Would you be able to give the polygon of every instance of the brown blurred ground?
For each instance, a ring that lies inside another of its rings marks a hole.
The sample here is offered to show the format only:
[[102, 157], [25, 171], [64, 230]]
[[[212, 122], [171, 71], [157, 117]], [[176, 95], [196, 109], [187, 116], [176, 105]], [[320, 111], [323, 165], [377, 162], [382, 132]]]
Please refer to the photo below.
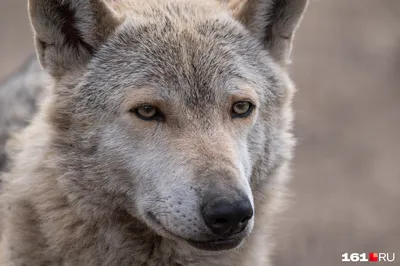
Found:
[[[292, 184], [293, 197], [291, 207], [282, 217], [278, 234], [278, 251], [275, 259], [277, 266], [328, 266], [341, 265], [341, 252], [397, 252], [397, 262], [390, 265], [400, 265], [400, 71], [400, 0], [312, 0], [308, 11], [297, 35], [291, 72], [299, 90], [296, 96], [295, 107], [297, 114], [296, 131], [299, 141], [293, 169], [294, 177]], [[0, 0], [0, 80], [13, 71], [33, 51], [30, 31], [23, 0]]]

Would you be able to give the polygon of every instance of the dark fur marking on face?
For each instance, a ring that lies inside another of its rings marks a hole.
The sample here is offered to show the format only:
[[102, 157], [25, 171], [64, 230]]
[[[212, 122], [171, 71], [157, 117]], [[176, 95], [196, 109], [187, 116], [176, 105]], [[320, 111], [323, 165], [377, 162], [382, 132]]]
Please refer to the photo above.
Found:
[[54, 111], [54, 113], [50, 114], [50, 120], [56, 129], [60, 131], [61, 132], [66, 132], [70, 130], [72, 123], [71, 118], [72, 120], [71, 115], [68, 111], [67, 107], [63, 106], [60, 105], [57, 110]]

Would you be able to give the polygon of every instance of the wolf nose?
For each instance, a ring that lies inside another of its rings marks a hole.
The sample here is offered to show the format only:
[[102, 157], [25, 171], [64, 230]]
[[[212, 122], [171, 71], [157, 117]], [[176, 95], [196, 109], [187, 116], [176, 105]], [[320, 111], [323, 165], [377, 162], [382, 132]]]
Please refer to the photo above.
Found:
[[206, 224], [211, 230], [214, 234], [223, 238], [228, 238], [232, 235], [238, 233], [242, 231], [246, 228], [248, 221], [252, 218], [253, 214], [253, 209], [249, 200], [247, 197], [241, 199], [233, 202], [224, 197], [218, 197], [211, 200], [205, 204], [203, 209], [202, 214]]

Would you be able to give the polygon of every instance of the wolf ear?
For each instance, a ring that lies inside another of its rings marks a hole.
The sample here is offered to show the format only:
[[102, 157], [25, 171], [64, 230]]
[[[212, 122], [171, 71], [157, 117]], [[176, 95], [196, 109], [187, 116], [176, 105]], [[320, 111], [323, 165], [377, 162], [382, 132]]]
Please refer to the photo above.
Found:
[[59, 78], [71, 71], [75, 71], [81, 67], [85, 66], [99, 47], [121, 22], [116, 13], [102, 0], [30, 0], [28, 5], [31, 21], [35, 34], [35, 43], [39, 59], [43, 67], [55, 78]]
[[224, 0], [232, 11], [234, 17], [241, 22], [258, 38], [263, 42], [266, 48], [270, 53], [280, 64], [285, 65], [289, 63], [290, 59], [291, 46], [295, 31], [301, 19], [307, 5], [308, 0]]

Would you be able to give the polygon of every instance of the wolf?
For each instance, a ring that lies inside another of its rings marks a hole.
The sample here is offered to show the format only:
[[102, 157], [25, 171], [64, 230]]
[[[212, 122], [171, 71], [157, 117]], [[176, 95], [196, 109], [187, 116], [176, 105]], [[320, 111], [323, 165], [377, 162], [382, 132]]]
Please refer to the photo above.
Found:
[[294, 35], [307, 5], [307, 0], [206, 0], [30, 0], [28, 5], [39, 62], [44, 69], [39, 93], [38, 110], [27, 127], [10, 139], [7, 145], [8, 167], [2, 177], [0, 228], [2, 265], [19, 266], [53, 265], [57, 266], [170, 265], [271, 265], [272, 225], [277, 212], [282, 209], [286, 182], [290, 179], [289, 166], [295, 141], [292, 132], [293, 117], [291, 103], [295, 88], [287, 72]]

